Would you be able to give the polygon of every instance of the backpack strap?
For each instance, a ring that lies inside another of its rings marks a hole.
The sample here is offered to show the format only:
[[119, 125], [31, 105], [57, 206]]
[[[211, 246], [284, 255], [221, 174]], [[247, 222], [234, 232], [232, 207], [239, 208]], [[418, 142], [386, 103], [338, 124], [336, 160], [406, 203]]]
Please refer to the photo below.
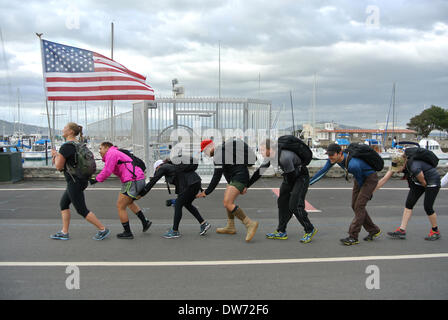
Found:
[[349, 181], [348, 176], [348, 167], [349, 161], [350, 161], [352, 157], [351, 158], [350, 152], [347, 152], [347, 155], [345, 161], [345, 169], [344, 167], [345, 173], [345, 180], [348, 181]]
[[[118, 160], [117, 162], [118, 164], [122, 164], [131, 163], [133, 166], [133, 170], [131, 171], [126, 165], [125, 167], [133, 176], [134, 179], [136, 179], [135, 169], [136, 165], [135, 166], [134, 161], [126, 161]], [[119, 150], [118, 151], [120, 152], [124, 154], [124, 153]]]

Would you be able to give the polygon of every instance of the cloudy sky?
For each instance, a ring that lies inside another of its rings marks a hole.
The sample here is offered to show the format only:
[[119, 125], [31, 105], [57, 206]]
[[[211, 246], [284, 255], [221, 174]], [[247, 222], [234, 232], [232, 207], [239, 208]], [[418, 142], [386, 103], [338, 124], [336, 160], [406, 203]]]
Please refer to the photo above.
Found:
[[[218, 51], [221, 43], [221, 91], [223, 97], [251, 97], [271, 100], [275, 111], [285, 105], [280, 117], [279, 127], [291, 126], [289, 91], [292, 91], [296, 123], [308, 122], [311, 118], [311, 103], [314, 74], [317, 80], [316, 121], [334, 121], [348, 125], [372, 128], [385, 121], [390, 103], [393, 83], [396, 82], [396, 114], [398, 126], [405, 126], [409, 119], [431, 104], [448, 108], [448, 0], [395, 0], [391, 1], [359, 0], [321, 1], [273, 0], [225, 0], [103, 1], [20, 1], [0, 0], [0, 26], [3, 42], [0, 53], [0, 119], [11, 121], [18, 118], [18, 91], [20, 95], [20, 116], [22, 122], [46, 126], [40, 47], [35, 32], [44, 33], [44, 39], [90, 50], [110, 56], [110, 26], [112, 21], [115, 27], [114, 59], [130, 69], [146, 76], [148, 82], [155, 90], [157, 98], [171, 96], [171, 80], [176, 77], [185, 88], [186, 96], [218, 96]], [[100, 108], [105, 108], [107, 102], [87, 103], [90, 119], [95, 120]], [[58, 110], [62, 125], [69, 116], [69, 103], [59, 103]], [[117, 102], [118, 112], [130, 111], [132, 101]], [[72, 103], [72, 118], [83, 111], [83, 105]]]

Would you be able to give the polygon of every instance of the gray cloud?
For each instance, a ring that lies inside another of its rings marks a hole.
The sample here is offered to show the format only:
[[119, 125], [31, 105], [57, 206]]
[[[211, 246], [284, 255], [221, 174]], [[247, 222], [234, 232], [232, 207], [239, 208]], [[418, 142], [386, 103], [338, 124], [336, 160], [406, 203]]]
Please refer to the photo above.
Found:
[[[11, 82], [14, 95], [18, 86], [32, 123], [36, 123], [39, 117], [31, 117], [41, 109], [44, 100], [40, 67], [39, 45], [34, 32], [42, 32], [50, 40], [91, 50], [110, 55], [110, 22], [115, 23], [115, 59], [134, 71], [147, 75], [158, 96], [171, 96], [171, 79], [178, 78], [185, 87], [187, 95], [202, 96], [216, 96], [218, 92], [218, 43], [221, 42], [222, 92], [224, 96], [257, 97], [272, 100], [275, 111], [285, 104], [279, 126], [290, 126], [289, 91], [293, 91], [297, 122], [309, 121], [313, 78], [316, 72], [318, 83], [316, 120], [333, 120], [347, 124], [370, 127], [385, 120], [393, 82], [397, 82], [397, 105], [400, 125], [405, 125], [410, 117], [422, 111], [425, 105], [436, 104], [446, 107], [447, 68], [448, 2], [440, 0], [424, 1], [348, 1], [235, 1], [95, 1], [54, 1], [8, 2], [0, 0], [0, 26], [5, 40], [6, 60], [0, 54], [0, 117], [7, 120], [12, 116], [7, 102], [16, 99], [8, 94], [7, 83]], [[379, 8], [379, 28], [369, 28], [365, 23], [369, 14], [365, 10], [370, 4]], [[120, 111], [128, 110], [132, 102], [116, 102]], [[67, 27], [77, 19], [80, 28]], [[9, 69], [10, 79], [6, 77], [5, 60]], [[102, 103], [92, 103], [94, 110]]]

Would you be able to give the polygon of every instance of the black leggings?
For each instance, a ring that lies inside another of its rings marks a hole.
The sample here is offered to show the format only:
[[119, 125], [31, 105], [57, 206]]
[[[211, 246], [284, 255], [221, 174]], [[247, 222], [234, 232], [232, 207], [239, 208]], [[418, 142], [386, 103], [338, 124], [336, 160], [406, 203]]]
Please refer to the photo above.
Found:
[[173, 230], [178, 231], [180, 222], [182, 217], [182, 208], [185, 207], [198, 221], [200, 223], [204, 222], [204, 220], [195, 206], [192, 205], [192, 203], [195, 199], [196, 196], [201, 189], [201, 182], [196, 183], [190, 186], [183, 192], [179, 194], [175, 204], [175, 210], [173, 226]]
[[308, 213], [305, 209], [305, 198], [309, 185], [309, 176], [301, 174], [296, 180], [293, 186], [289, 185], [285, 178], [280, 188], [280, 194], [277, 202], [279, 211], [278, 213], [279, 217], [279, 222], [277, 230], [281, 232], [286, 232], [287, 225], [293, 214], [295, 215], [301, 225], [303, 226], [306, 233], [310, 233], [314, 228], [308, 217]]
[[84, 192], [88, 185], [88, 181], [80, 180], [75, 181], [71, 180], [67, 182], [67, 187], [60, 201], [60, 206], [61, 210], [68, 210], [72, 202], [76, 210], [82, 217], [86, 217], [90, 211], [86, 206]]
[[407, 197], [405, 207], [408, 209], [412, 210], [419, 198], [425, 193], [424, 202], [424, 210], [428, 216], [432, 215], [435, 212], [433, 208], [434, 203], [438, 193], [441, 187], [429, 187], [425, 188], [421, 186], [410, 183], [410, 190]]

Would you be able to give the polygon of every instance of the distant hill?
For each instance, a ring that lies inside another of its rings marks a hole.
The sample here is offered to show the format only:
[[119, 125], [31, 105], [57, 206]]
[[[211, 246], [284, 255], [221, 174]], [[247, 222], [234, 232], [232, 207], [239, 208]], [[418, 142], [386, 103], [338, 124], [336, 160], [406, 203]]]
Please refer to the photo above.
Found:
[[[343, 124], [339, 124], [338, 122], [337, 127], [339, 129], [364, 129], [366, 128], [362, 128], [354, 126], [348, 126]], [[297, 124], [295, 127], [296, 130], [303, 130], [303, 125], [301, 124]], [[284, 128], [282, 130], [292, 131], [292, 126], [288, 126], [290, 127]], [[324, 122], [317, 122], [317, 124], [322, 124], [326, 122]]]
[[[0, 136], [4, 136], [2, 135], [9, 136], [13, 134], [15, 129], [16, 131], [20, 129], [22, 131], [26, 134], [37, 134], [48, 135], [48, 127], [42, 127], [33, 125], [18, 123], [15, 124], [4, 120], [0, 120]], [[60, 130], [56, 130], [56, 134], [60, 134]]]

